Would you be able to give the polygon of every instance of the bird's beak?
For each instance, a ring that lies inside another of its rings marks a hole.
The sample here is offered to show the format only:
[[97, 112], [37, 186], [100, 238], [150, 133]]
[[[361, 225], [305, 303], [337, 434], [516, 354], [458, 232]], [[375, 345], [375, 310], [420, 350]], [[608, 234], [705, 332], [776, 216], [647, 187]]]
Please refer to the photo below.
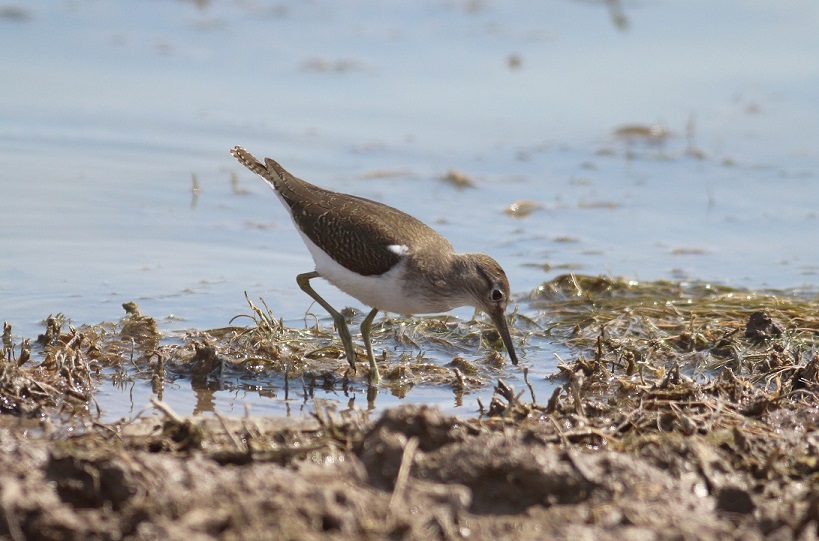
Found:
[[504, 311], [502, 310], [489, 312], [490, 317], [495, 325], [514, 366], [518, 364], [518, 359], [515, 352]]

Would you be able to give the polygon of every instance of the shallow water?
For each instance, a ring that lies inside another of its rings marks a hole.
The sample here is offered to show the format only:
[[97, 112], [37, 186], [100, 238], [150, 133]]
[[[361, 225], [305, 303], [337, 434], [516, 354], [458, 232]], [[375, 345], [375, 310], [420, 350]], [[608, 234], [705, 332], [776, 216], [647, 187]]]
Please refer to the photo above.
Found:
[[[169, 334], [224, 326], [234, 315], [247, 312], [243, 292], [266, 301], [289, 324], [299, 326], [310, 301], [294, 284], [294, 275], [312, 269], [311, 261], [282, 208], [263, 183], [234, 163], [227, 150], [238, 143], [258, 156], [271, 155], [297, 175], [324, 186], [386, 202], [419, 217], [448, 237], [459, 251], [487, 251], [503, 264], [519, 299], [543, 281], [568, 271], [646, 279], [704, 280], [751, 288], [813, 288], [818, 280], [817, 155], [819, 144], [819, 34], [819, 6], [813, 1], [624, 3], [586, 2], [519, 3], [472, 0], [392, 4], [313, 2], [28, 2], [0, 10], [0, 47], [9, 53], [0, 62], [0, 142], [2, 214], [0, 218], [0, 317], [13, 323], [16, 339], [36, 336], [46, 315], [62, 311], [76, 324], [119, 319], [123, 302], [134, 300]], [[205, 401], [220, 411], [283, 414], [298, 408], [266, 390], [218, 393]], [[138, 381], [127, 392], [107, 386], [99, 398], [108, 418], [131, 415], [149, 403], [150, 387]], [[525, 352], [540, 397], [546, 398], [559, 347], [534, 343]], [[492, 389], [467, 396], [459, 406], [449, 390], [413, 391], [404, 401], [437, 402], [456, 412], [472, 413], [477, 395], [487, 404]], [[181, 413], [201, 411], [188, 383], [163, 398]], [[668, 133], [655, 138], [617, 136], [622, 126], [654, 126]], [[476, 188], [460, 190], [439, 179], [452, 169], [473, 178]], [[541, 207], [525, 218], [510, 217], [502, 210], [523, 199]], [[328, 286], [319, 290], [334, 305], [357, 304]], [[522, 389], [519, 372], [510, 366], [502, 376]], [[398, 401], [384, 394], [377, 399], [378, 407]], [[344, 407], [348, 397], [327, 396]]]

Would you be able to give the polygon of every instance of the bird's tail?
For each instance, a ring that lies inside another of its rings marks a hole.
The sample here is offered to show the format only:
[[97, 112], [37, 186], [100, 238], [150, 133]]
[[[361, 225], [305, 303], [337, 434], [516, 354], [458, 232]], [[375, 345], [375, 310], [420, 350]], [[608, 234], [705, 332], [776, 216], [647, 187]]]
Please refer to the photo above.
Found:
[[239, 145], [230, 150], [230, 152], [240, 163], [263, 178], [267, 179], [270, 177], [266, 167], [251, 154]]

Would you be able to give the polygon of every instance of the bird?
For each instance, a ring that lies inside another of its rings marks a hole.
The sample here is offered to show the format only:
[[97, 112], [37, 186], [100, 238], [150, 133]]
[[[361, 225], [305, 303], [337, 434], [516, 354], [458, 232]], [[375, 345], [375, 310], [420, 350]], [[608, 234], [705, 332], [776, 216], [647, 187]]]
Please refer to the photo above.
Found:
[[447, 239], [419, 220], [393, 207], [365, 198], [327, 190], [296, 177], [271, 158], [265, 158], [263, 164], [242, 147], [237, 146], [229, 151], [240, 163], [263, 179], [274, 191], [290, 215], [315, 264], [315, 270], [297, 275], [296, 281], [299, 287], [331, 315], [343, 345], [348, 363], [354, 373], [356, 356], [351, 335], [344, 317], [312, 288], [310, 280], [320, 277], [370, 308], [360, 327], [369, 365], [369, 382], [378, 383], [380, 376], [373, 354], [370, 333], [373, 320], [380, 310], [403, 315], [441, 313], [463, 306], [472, 306], [486, 313], [494, 324], [513, 364], [518, 362], [505, 314], [510, 295], [509, 281], [501, 265], [491, 257], [482, 253], [456, 253]]

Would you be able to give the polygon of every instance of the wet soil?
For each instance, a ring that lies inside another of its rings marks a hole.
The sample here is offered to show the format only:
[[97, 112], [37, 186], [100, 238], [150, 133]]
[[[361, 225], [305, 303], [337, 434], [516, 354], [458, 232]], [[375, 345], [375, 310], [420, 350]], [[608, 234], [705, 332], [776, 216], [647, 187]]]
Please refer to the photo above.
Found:
[[[575, 354], [561, 364], [557, 391], [545, 403], [495, 380], [495, 396], [482, 414], [472, 419], [449, 417], [430, 407], [408, 406], [391, 409], [371, 420], [363, 411], [319, 408], [309, 420], [253, 417], [180, 417], [156, 399], [157, 416], [124, 423], [99, 423], [94, 420], [92, 372], [101, 365], [125, 357], [136, 366], [163, 348], [148, 320], [135, 311], [111, 329], [62, 329], [56, 319], [44, 337], [44, 360], [23, 359], [20, 347], [5, 340], [0, 385], [4, 415], [0, 415], [0, 534], [4, 539], [633, 539], [816, 539], [819, 526], [819, 421], [816, 299], [671, 283], [638, 284], [607, 279], [571, 276], [558, 279], [534, 291], [529, 302], [541, 312], [540, 332], [571, 345]], [[209, 352], [189, 353], [191, 378], [223, 354], [217, 341]], [[533, 332], [529, 323], [515, 326], [517, 336]]]

